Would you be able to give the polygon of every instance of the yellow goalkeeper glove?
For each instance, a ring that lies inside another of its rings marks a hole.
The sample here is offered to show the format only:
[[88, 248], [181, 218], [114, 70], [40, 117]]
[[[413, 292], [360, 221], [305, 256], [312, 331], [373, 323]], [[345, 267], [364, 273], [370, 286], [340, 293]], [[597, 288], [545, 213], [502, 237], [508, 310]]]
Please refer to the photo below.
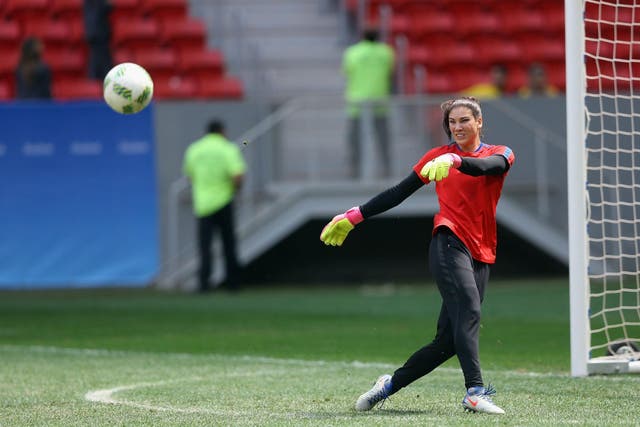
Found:
[[431, 181], [440, 181], [448, 176], [450, 168], [458, 168], [461, 163], [461, 158], [458, 154], [449, 153], [438, 156], [424, 165], [419, 174], [424, 178], [427, 178]]
[[363, 221], [364, 219], [360, 211], [359, 207], [353, 207], [344, 213], [335, 216], [323, 229], [320, 236], [320, 240], [326, 245], [337, 246], [341, 246], [346, 238], [349, 232], [354, 229], [355, 225]]

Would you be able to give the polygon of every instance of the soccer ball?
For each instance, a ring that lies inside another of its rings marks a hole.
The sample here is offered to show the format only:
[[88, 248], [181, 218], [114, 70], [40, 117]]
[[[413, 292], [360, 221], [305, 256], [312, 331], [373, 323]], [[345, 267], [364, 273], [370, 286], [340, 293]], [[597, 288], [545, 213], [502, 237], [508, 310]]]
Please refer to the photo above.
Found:
[[150, 102], [153, 96], [153, 89], [154, 87], [152, 79], [148, 72], [142, 67], [134, 63], [126, 62], [114, 66], [107, 74], [104, 80], [103, 87], [104, 98], [107, 104], [115, 111], [122, 114], [132, 114], [137, 113], [144, 109]]

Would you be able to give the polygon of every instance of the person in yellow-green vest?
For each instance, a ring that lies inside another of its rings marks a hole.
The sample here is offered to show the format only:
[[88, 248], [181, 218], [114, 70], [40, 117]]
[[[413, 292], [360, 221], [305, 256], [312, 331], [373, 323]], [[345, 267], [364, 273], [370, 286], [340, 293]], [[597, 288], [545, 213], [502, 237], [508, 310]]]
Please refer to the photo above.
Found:
[[385, 104], [391, 95], [395, 56], [393, 49], [388, 44], [378, 41], [379, 35], [376, 29], [366, 29], [363, 34], [362, 40], [348, 47], [343, 54], [342, 65], [342, 71], [346, 79], [345, 98], [347, 104], [349, 151], [349, 159], [352, 177], [361, 177], [360, 127], [361, 111], [361, 103], [368, 101], [373, 102], [373, 121], [378, 150], [382, 166], [382, 176], [387, 177], [390, 173], [390, 163], [389, 140], [387, 120], [387, 112], [388, 108]]
[[226, 272], [225, 286], [234, 292], [239, 286], [238, 279], [239, 267], [237, 259], [233, 209], [234, 196], [241, 186], [246, 169], [246, 165], [239, 147], [225, 138], [225, 127], [222, 121], [215, 119], [208, 124], [207, 134], [200, 139], [190, 144], [184, 155], [183, 172], [190, 179], [192, 187], [193, 211], [197, 219], [197, 234], [200, 263], [198, 276], [200, 292], [209, 291], [209, 283], [212, 272], [212, 240], [216, 229], [220, 234], [224, 249]]

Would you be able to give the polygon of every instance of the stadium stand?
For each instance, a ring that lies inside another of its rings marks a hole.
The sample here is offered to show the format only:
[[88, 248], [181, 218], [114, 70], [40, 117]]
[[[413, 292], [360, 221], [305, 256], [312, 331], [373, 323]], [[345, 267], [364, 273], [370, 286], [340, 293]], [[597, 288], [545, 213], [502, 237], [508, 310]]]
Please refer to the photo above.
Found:
[[[436, 0], [432, 1], [410, 0], [367, 0], [365, 4], [363, 26], [379, 26], [385, 24], [381, 20], [383, 7], [390, 11], [389, 26], [383, 30], [390, 35], [389, 42], [397, 47], [396, 42], [398, 36], [406, 38], [407, 44], [405, 73], [407, 86], [404, 91], [410, 93], [416, 90], [415, 79], [416, 67], [422, 67], [427, 77], [438, 81], [424, 83], [424, 90], [434, 92], [448, 92], [462, 90], [472, 79], [443, 71], [472, 64], [477, 70], [476, 77], [486, 76], [491, 66], [495, 64], [504, 64], [508, 69], [509, 80], [508, 85], [509, 91], [513, 92], [526, 81], [526, 68], [533, 62], [542, 63], [549, 76], [550, 83], [561, 89], [565, 87], [564, 64], [564, 5], [562, 0], [524, 0], [515, 2], [495, 0]], [[348, 0], [346, 7], [355, 18], [358, 14], [359, 0]]]
[[82, 11], [83, 5], [83, 0], [50, 0], [50, 10], [51, 16], [54, 20], [70, 22], [81, 21], [83, 15]]
[[102, 82], [97, 81], [84, 78], [80, 79], [61, 79], [54, 77], [52, 92], [54, 99], [63, 100], [83, 100], [102, 99]]
[[[224, 55], [218, 50], [207, 47], [207, 28], [201, 20], [189, 16], [189, 0], [111, 0], [112, 52], [115, 63], [130, 61], [138, 63], [147, 69], [154, 79], [156, 99], [241, 99], [244, 95], [243, 81], [227, 74]], [[101, 83], [87, 79], [88, 46], [84, 37], [83, 0], [0, 0], [0, 55], [3, 59], [0, 63], [0, 101], [13, 99], [15, 92], [15, 82], [14, 71], [18, 58], [22, 41], [28, 36], [36, 36], [42, 40], [44, 47], [44, 59], [51, 66], [53, 77], [53, 94], [55, 99], [102, 99]]]
[[186, 0], [141, 0], [143, 12], [148, 16], [158, 22], [164, 27], [166, 22], [183, 21], [187, 19], [188, 6]]

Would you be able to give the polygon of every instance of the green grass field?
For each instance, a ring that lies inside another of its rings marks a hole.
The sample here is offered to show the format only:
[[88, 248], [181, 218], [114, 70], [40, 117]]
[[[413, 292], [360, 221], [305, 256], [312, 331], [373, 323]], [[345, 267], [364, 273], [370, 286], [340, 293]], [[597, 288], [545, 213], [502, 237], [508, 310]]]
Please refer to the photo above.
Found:
[[576, 379], [569, 376], [569, 326], [568, 285], [566, 279], [529, 282], [491, 281], [484, 306], [481, 334], [481, 356], [485, 380], [494, 384], [499, 392], [494, 400], [508, 412], [501, 417], [464, 413], [460, 404], [465, 390], [456, 359], [392, 396], [382, 408], [361, 414], [352, 409], [358, 395], [367, 390], [380, 373], [392, 372], [416, 349], [432, 338], [440, 300], [434, 286], [300, 287], [249, 289], [236, 295], [217, 293], [206, 295], [171, 294], [146, 290], [99, 290], [35, 292], [3, 292], [0, 301], [0, 399], [0, 425], [5, 426], [126, 426], [229, 426], [316, 426], [517, 425], [580, 426], [640, 425], [639, 376], [605, 376]]

